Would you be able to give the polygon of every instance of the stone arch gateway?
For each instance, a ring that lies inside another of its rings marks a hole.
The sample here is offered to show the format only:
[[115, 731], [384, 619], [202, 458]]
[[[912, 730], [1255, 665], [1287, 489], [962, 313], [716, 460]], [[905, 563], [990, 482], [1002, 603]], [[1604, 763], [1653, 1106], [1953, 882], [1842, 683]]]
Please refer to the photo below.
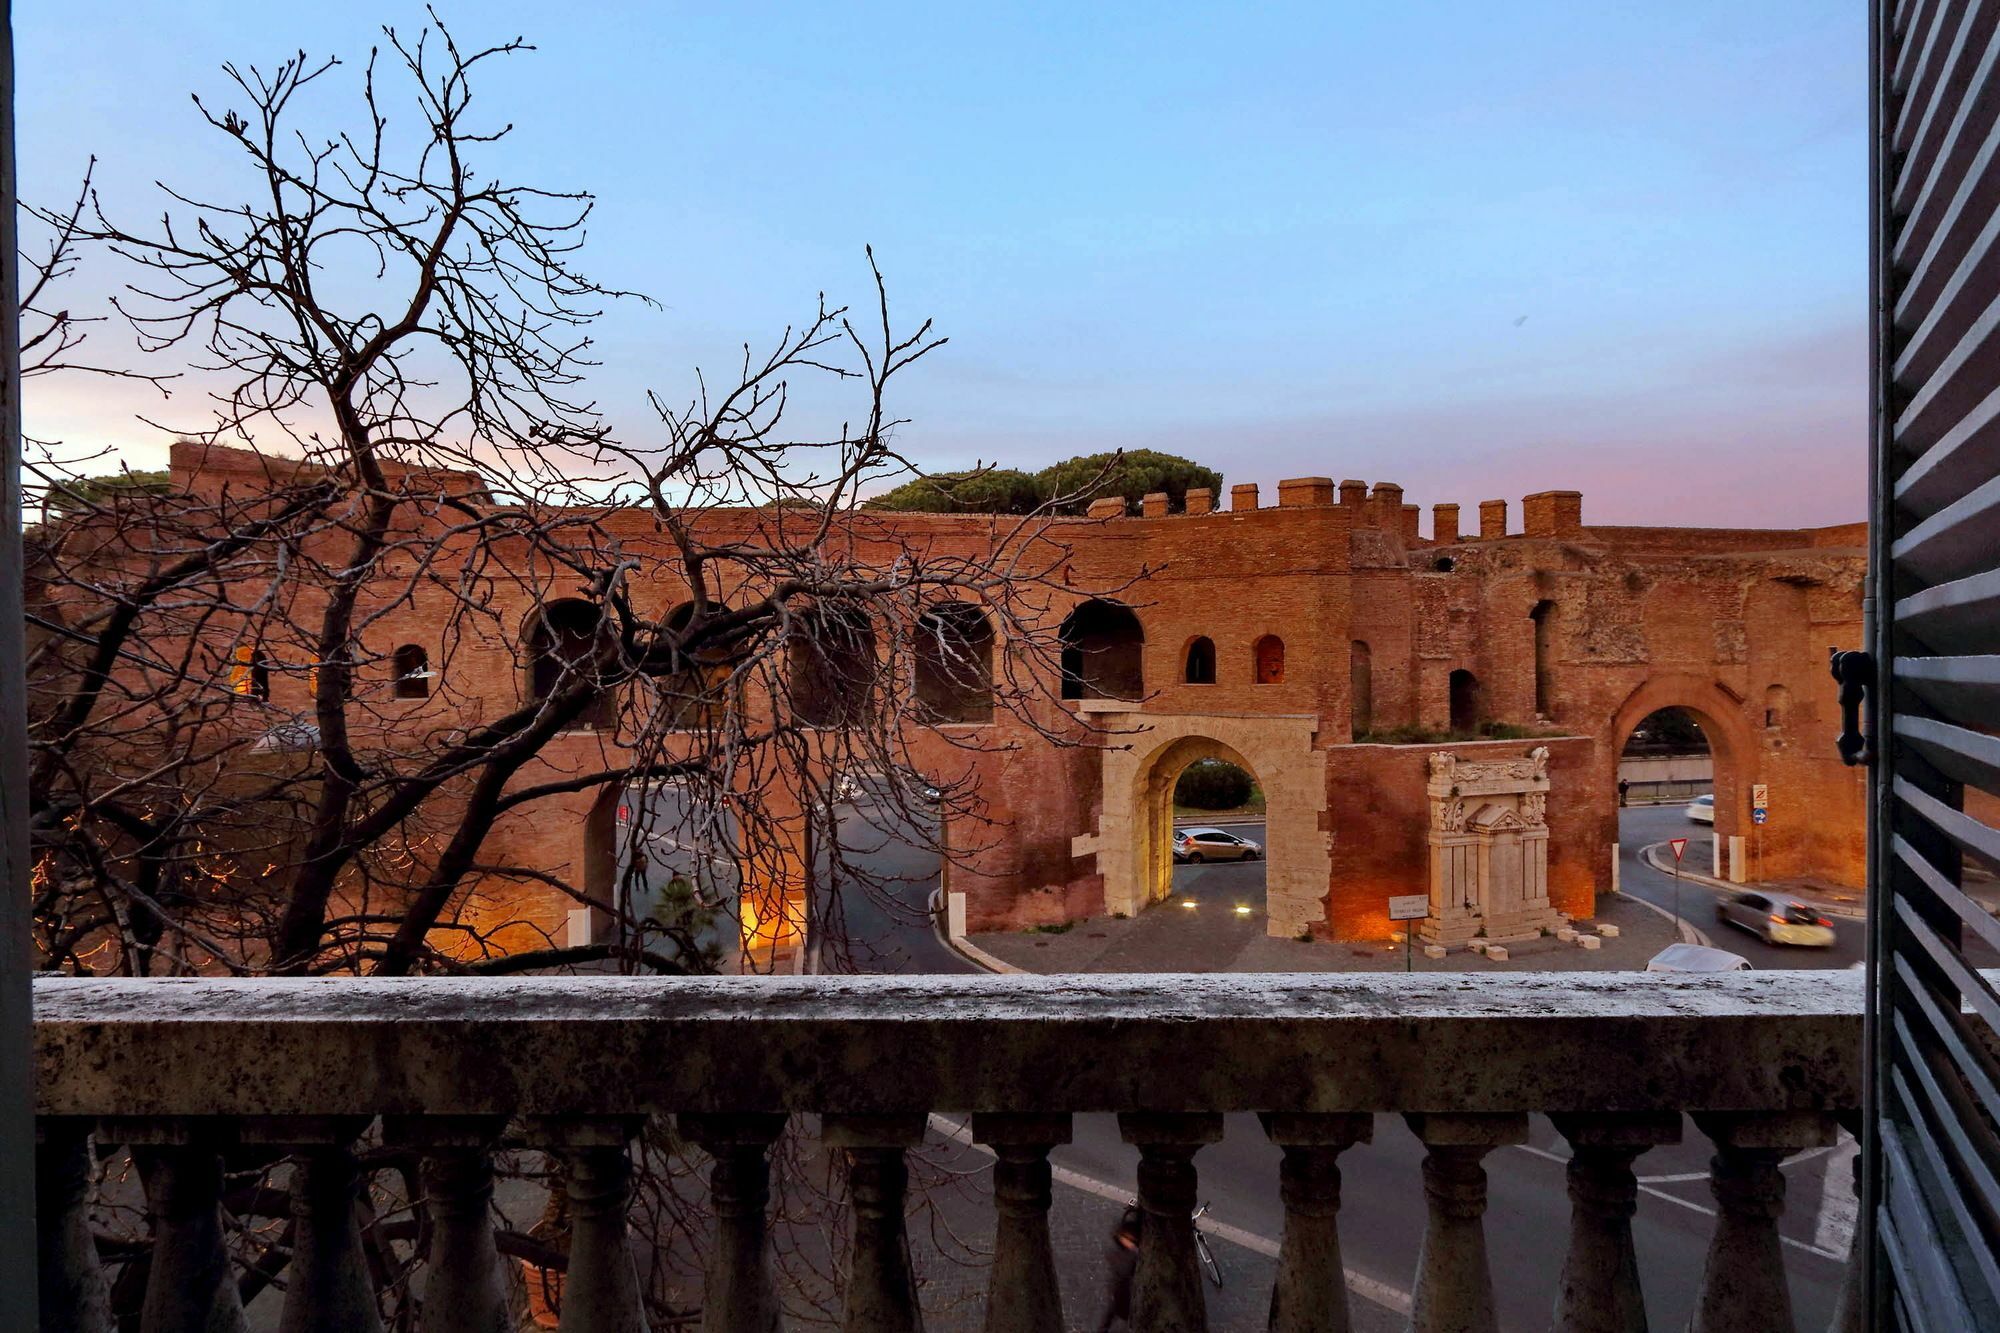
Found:
[[1102, 806], [1097, 831], [1074, 839], [1074, 854], [1095, 853], [1103, 884], [1105, 912], [1133, 915], [1171, 890], [1172, 793], [1175, 779], [1188, 764], [1207, 757], [1229, 761], [1257, 775], [1266, 798], [1266, 903], [1269, 934], [1290, 937], [1325, 922], [1331, 871], [1330, 835], [1326, 830], [1327, 788], [1325, 752], [1314, 748], [1315, 717], [1308, 715], [1193, 714], [1149, 717], [1104, 753]]

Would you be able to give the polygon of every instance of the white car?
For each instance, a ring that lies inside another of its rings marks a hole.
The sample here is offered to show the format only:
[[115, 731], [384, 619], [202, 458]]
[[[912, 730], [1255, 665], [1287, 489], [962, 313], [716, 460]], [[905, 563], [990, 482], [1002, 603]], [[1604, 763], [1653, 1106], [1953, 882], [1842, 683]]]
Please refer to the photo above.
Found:
[[1733, 925], [1760, 936], [1769, 943], [1813, 947], [1831, 947], [1837, 941], [1832, 921], [1805, 903], [1771, 896], [1760, 892], [1744, 892], [1717, 902], [1716, 915], [1719, 924]]
[[1703, 974], [1750, 970], [1752, 966], [1748, 960], [1739, 955], [1721, 949], [1681, 942], [1668, 945], [1648, 962], [1646, 971], [1657, 973], [1686, 973]]
[[1687, 804], [1684, 811], [1686, 818], [1693, 822], [1713, 825], [1715, 821], [1714, 797], [1712, 793], [1697, 796]]
[[1243, 860], [1254, 861], [1261, 858], [1263, 849], [1257, 842], [1220, 829], [1205, 827], [1176, 829], [1173, 838], [1173, 859], [1177, 862], [1199, 864], [1205, 861]]

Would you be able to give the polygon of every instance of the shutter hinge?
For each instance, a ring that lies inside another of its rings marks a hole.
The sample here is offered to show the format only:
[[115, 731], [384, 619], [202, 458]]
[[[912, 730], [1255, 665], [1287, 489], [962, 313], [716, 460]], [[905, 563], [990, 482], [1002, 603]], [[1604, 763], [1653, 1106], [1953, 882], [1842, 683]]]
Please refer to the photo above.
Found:
[[1874, 756], [1862, 727], [1861, 708], [1876, 674], [1876, 665], [1871, 654], [1864, 651], [1830, 649], [1830, 672], [1839, 685], [1839, 704], [1841, 712], [1841, 729], [1836, 739], [1836, 746], [1843, 763], [1849, 766], [1872, 765]]

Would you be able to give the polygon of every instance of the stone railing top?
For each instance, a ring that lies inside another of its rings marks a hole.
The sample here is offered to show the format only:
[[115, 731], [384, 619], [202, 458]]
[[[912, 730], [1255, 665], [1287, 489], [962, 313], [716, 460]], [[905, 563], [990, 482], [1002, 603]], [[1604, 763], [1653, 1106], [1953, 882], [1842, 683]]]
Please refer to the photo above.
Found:
[[1861, 975], [1827, 970], [1688, 977], [1626, 973], [1527, 974], [1518, 976], [1222, 975], [730, 978], [282, 979], [226, 980], [41, 979], [34, 984], [39, 1112], [46, 1115], [624, 1114], [672, 1111], [1534, 1111], [1847, 1109], [1860, 1104]]

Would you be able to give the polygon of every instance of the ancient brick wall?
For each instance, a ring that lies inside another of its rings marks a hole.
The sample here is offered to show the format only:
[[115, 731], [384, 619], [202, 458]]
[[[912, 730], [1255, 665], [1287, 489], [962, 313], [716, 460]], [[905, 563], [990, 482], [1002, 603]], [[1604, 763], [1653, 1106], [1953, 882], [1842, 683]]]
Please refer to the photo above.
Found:
[[[1488, 508], [1488, 536], [1440, 544], [1420, 538], [1399, 487], [1316, 479], [1286, 482], [1283, 504], [1184, 515], [1051, 520], [1043, 528], [1066, 551], [1046, 614], [1052, 627], [1091, 593], [1112, 593], [1132, 606], [1144, 627], [1145, 698], [1134, 711], [1079, 724], [1051, 678], [1033, 720], [1072, 739], [1057, 745], [1008, 716], [913, 739], [916, 761], [938, 780], [976, 777], [986, 818], [952, 830], [952, 889], [964, 892], [974, 928], [1063, 920], [1102, 912], [1106, 894], [1098, 855], [1074, 849], [1118, 816], [1130, 793], [1105, 790], [1103, 746], [1130, 742], [1091, 733], [1090, 724], [1146, 729], [1148, 717], [1305, 717], [1327, 762], [1324, 812], [1333, 863], [1324, 932], [1341, 937], [1386, 933], [1385, 896], [1424, 888], [1424, 757], [1447, 742], [1353, 746], [1356, 641], [1368, 644], [1368, 716], [1374, 729], [1449, 726], [1453, 672], [1476, 677], [1479, 721], [1549, 732], [1547, 741], [1449, 742], [1450, 748], [1551, 746], [1550, 892], [1564, 910], [1588, 916], [1593, 892], [1609, 885], [1617, 754], [1631, 728], [1656, 706], [1687, 706], [1702, 716], [1716, 751], [1719, 833], [1745, 837], [1751, 874], [1861, 882], [1861, 780], [1833, 757], [1834, 712], [1826, 649], [1857, 645], [1865, 526], [1806, 532], [1584, 526], [1575, 492], [1528, 496], [1517, 536]], [[499, 585], [492, 622], [451, 643], [434, 642], [442, 610], [420, 596], [374, 626], [384, 655], [404, 641], [423, 645], [452, 689], [408, 705], [408, 727], [456, 725], [515, 706], [526, 692], [518, 638], [539, 598], [575, 594], [573, 588]], [[489, 859], [536, 867], [573, 883], [591, 879], [593, 794], [541, 803], [496, 830]], [[914, 542], [930, 553], [985, 553], [1015, 521], [969, 516], [871, 514], [835, 539], [863, 551]], [[590, 515], [599, 538], [637, 560], [631, 595], [642, 613], [664, 614], [688, 595], [650, 516], [636, 511]], [[462, 909], [468, 920], [526, 944], [561, 938], [570, 901], [544, 884], [489, 881]], [[563, 736], [516, 780], [525, 786], [611, 759], [599, 734]], [[255, 486], [262, 465], [214, 454], [174, 460], [190, 487]], [[1199, 635], [1214, 645], [1213, 683], [1185, 680], [1189, 643]], [[1259, 681], [1256, 644], [1269, 635], [1284, 641], [1281, 679]], [[1750, 824], [1749, 789], [1757, 781], [1772, 788], [1770, 823]], [[720, 513], [703, 520], [715, 533], [750, 529], [755, 515]]]

